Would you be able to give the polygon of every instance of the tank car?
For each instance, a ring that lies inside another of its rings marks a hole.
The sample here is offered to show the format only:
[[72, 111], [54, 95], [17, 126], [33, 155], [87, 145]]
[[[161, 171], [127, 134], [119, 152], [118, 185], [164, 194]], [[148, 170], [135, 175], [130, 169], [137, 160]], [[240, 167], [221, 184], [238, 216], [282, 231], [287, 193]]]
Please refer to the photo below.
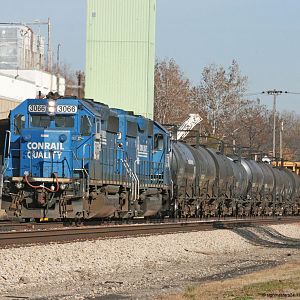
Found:
[[106, 105], [86, 99], [68, 98], [46, 99], [27, 99], [10, 112], [9, 128], [6, 132], [5, 147], [3, 154], [4, 160], [2, 208], [6, 210], [9, 216], [19, 216], [23, 218], [49, 218], [53, 219], [70, 218], [89, 218], [147, 216], [155, 215], [168, 209], [170, 180], [169, 159], [170, 141], [169, 133], [160, 125], [148, 119], [121, 110], [111, 109]]
[[178, 209], [181, 216], [198, 216], [202, 217], [215, 216], [237, 215], [239, 206], [245, 197], [248, 184], [244, 174], [246, 173], [239, 160], [235, 159], [230, 159], [220, 152], [201, 146], [195, 148], [181, 142], [175, 141], [171, 144], [173, 149], [171, 162], [172, 178], [174, 186], [174, 196], [177, 202]]
[[275, 167], [269, 164], [249, 159], [236, 157], [228, 157], [219, 151], [202, 146], [192, 147], [184, 143], [177, 141], [173, 141], [172, 146], [173, 150], [171, 160], [171, 164], [172, 178], [174, 186], [174, 200], [180, 216], [197, 216], [201, 217], [216, 216], [246, 216], [299, 214], [299, 191], [300, 177], [285, 168]]

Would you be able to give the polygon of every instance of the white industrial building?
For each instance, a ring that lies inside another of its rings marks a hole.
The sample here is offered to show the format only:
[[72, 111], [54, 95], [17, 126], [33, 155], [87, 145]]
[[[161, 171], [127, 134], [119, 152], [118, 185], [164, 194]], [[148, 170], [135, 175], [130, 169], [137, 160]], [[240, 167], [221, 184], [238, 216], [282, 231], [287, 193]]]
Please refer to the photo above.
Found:
[[11, 109], [27, 98], [36, 98], [39, 94], [46, 95], [51, 91], [56, 92], [58, 91], [60, 95], [64, 95], [65, 91], [65, 79], [45, 71], [45, 41], [44, 37], [35, 34], [30, 27], [20, 24], [0, 24], [0, 119], [7, 117]]
[[[28, 98], [34, 98], [38, 97], [40, 92], [44, 96], [48, 94], [51, 91], [55, 92], [58, 91], [60, 95], [64, 95], [65, 89], [65, 79], [60, 77], [58, 81], [56, 76], [46, 72], [37, 70], [0, 70], [0, 119], [6, 118], [8, 115], [10, 110], [18, 105], [19, 103]], [[57, 90], [57, 82], [59, 86], [59, 90]]]

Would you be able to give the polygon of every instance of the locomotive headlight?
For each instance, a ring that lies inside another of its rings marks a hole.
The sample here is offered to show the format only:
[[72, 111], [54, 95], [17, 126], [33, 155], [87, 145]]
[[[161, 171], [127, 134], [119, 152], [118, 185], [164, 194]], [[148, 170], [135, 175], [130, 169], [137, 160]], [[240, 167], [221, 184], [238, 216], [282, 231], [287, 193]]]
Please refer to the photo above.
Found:
[[48, 109], [48, 113], [50, 114], [54, 114], [56, 110], [56, 107], [54, 106], [49, 106]]
[[25, 185], [21, 182], [17, 182], [15, 185], [17, 189], [22, 189], [24, 186]]
[[67, 185], [63, 183], [61, 185], [60, 183], [60, 188], [61, 190], [65, 190], [67, 187]]
[[48, 112], [50, 115], [54, 115], [56, 111], [56, 104], [55, 100], [52, 100], [52, 99], [48, 101]]
[[49, 100], [48, 102], [48, 106], [51, 107], [55, 107], [56, 103], [54, 100]]
[[53, 192], [55, 190], [55, 186], [53, 185], [52, 184], [50, 188]]

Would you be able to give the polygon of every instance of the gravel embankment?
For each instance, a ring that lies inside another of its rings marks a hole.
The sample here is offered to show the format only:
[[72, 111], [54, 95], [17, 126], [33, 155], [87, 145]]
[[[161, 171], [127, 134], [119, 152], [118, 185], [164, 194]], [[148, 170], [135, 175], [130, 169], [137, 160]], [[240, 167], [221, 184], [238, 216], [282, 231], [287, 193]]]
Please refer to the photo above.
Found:
[[[204, 278], [222, 277], [225, 273], [227, 277], [246, 272], [252, 269], [263, 268], [284, 261], [293, 254], [296, 249], [276, 249], [252, 245], [248, 240], [229, 230], [210, 231], [131, 238], [87, 241], [64, 244], [58, 244], [40, 245], [6, 249], [0, 249], [0, 295], [0, 299], [5, 299], [9, 296], [20, 296], [32, 299], [93, 299], [106, 299], [100, 296], [112, 295], [112, 299], [121, 299], [121, 295], [133, 299], [152, 299], [154, 295], [178, 291], [186, 284], [200, 281]], [[299, 224], [271, 226], [282, 234], [300, 239]]]
[[300, 239], [300, 223], [295, 223], [297, 224], [279, 225], [275, 225], [269, 226], [272, 228], [277, 231], [281, 234], [285, 236], [287, 236], [293, 238]]

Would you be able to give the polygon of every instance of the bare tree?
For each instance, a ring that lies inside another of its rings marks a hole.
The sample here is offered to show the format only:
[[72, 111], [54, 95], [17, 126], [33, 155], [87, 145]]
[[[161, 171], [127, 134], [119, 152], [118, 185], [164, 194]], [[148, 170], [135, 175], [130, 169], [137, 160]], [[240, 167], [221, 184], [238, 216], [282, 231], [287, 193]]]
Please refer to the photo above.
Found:
[[168, 123], [177, 124], [182, 122], [187, 116], [190, 110], [190, 102], [189, 98], [190, 94], [190, 82], [184, 75], [176, 63], [174, 59], [166, 59], [161, 61], [157, 61], [155, 67], [155, 94], [154, 115], [154, 119], [164, 124]]
[[237, 130], [235, 138], [239, 143], [239, 144], [250, 148], [254, 150], [258, 150], [267, 153], [272, 146], [271, 141], [272, 132], [272, 128], [271, 124], [272, 116], [271, 112], [265, 106], [261, 105], [255, 101], [248, 101], [247, 105], [242, 109], [239, 120], [237, 124], [239, 129]]
[[277, 119], [277, 129], [278, 127], [277, 134], [278, 136], [277, 141], [279, 141], [279, 130], [281, 126], [281, 121], [283, 124], [283, 158], [290, 160], [300, 161], [300, 116], [295, 113], [296, 112], [292, 112], [284, 111]]
[[193, 91], [199, 95], [192, 100], [193, 106], [207, 115], [207, 121], [210, 126], [209, 133], [215, 136], [222, 137], [226, 137], [229, 124], [234, 122], [239, 118], [239, 114], [242, 109], [247, 103], [242, 97], [244, 92], [246, 91], [247, 77], [241, 75], [239, 69], [237, 62], [233, 61], [227, 72], [222, 66], [210, 65], [203, 70], [200, 85]]
[[[59, 73], [64, 79], [65, 77], [65, 87], [66, 85], [65, 94], [67, 96], [74, 96], [83, 97], [84, 95], [85, 83], [84, 85], [85, 80], [85, 76], [84, 72], [80, 71], [76, 71], [72, 70], [71, 66], [72, 65], [63, 63], [59, 67]], [[57, 67], [54, 63], [53, 69], [57, 71]]]
[[[241, 74], [238, 63], [234, 60], [226, 71], [222, 66], [210, 65], [204, 68], [199, 86], [192, 86], [177, 64], [174, 59], [157, 61], [155, 67], [155, 107], [154, 112], [155, 120], [165, 124], [178, 124], [182, 123], [189, 113], [199, 113], [203, 119], [201, 123], [201, 133], [220, 138], [229, 144], [236, 144], [266, 153], [271, 152], [272, 144], [273, 116], [266, 106], [261, 105], [259, 101], [251, 101], [244, 97], [247, 86], [247, 77]], [[277, 115], [277, 135], [276, 140], [279, 141], [279, 129], [282, 121], [284, 125], [283, 142], [283, 153], [285, 159], [296, 160], [300, 160], [300, 120], [300, 116], [292, 112], [285, 112]]]

